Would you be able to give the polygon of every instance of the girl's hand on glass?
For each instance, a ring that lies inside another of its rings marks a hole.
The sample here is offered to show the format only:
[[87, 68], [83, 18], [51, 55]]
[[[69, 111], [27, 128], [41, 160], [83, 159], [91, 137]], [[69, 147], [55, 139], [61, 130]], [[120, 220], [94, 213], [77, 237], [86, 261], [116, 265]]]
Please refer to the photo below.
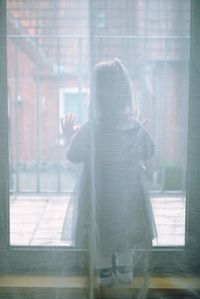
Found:
[[69, 113], [63, 118], [61, 118], [61, 124], [62, 132], [66, 141], [68, 142], [74, 135], [79, 128], [79, 126], [75, 125], [76, 121], [76, 115], [73, 113]]
[[137, 121], [144, 126], [147, 124], [147, 119], [143, 119], [142, 114], [139, 110], [134, 110], [133, 113], [134, 116]]

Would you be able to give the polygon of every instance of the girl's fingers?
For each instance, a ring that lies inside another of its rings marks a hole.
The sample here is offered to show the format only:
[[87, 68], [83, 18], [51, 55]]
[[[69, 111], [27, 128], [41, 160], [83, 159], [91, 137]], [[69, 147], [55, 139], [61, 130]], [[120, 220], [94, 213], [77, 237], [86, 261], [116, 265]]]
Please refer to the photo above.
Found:
[[60, 120], [61, 127], [62, 133], [64, 130], [64, 121], [62, 117]]
[[76, 120], [76, 116], [73, 112], [71, 115], [71, 123], [74, 124]]
[[148, 120], [146, 119], [142, 121], [142, 125], [145, 126], [148, 122]]
[[133, 115], [137, 121], [141, 123], [141, 124], [145, 126], [147, 124], [148, 120], [149, 119], [143, 119], [142, 114], [140, 110], [134, 110], [133, 113]]
[[71, 118], [70, 114], [66, 114], [65, 119], [65, 126], [69, 126], [70, 124], [70, 118]]
[[71, 124], [72, 120], [72, 113], [69, 113], [68, 116], [68, 123]]
[[74, 117], [72, 113], [70, 113], [69, 120], [69, 124], [72, 125], [73, 125], [73, 121]]
[[76, 119], [76, 117], [74, 113], [67, 113], [65, 117], [65, 123], [68, 125], [73, 125], [75, 123]]
[[65, 119], [64, 126], [65, 124], [65, 127], [68, 122], [68, 114], [65, 115]]
[[69, 139], [70, 138], [76, 133], [79, 128], [79, 126], [77, 125], [75, 125], [76, 119], [76, 115], [73, 113], [68, 113], [64, 116], [66, 117], [61, 118], [60, 120], [62, 132], [65, 137], [65, 138]]
[[73, 113], [67, 113], [64, 118], [61, 123], [62, 130], [64, 134], [69, 134], [70, 132], [74, 132], [77, 130], [75, 129], [76, 115]]

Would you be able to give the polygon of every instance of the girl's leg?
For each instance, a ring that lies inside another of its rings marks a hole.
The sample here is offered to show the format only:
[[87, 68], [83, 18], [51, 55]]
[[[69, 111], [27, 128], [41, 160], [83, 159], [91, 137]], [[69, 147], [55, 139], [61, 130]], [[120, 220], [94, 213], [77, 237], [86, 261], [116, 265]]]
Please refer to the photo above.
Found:
[[116, 264], [117, 266], [121, 266], [132, 267], [133, 265], [133, 252], [130, 250], [129, 250], [116, 254]]
[[128, 284], [132, 282], [133, 278], [133, 252], [129, 250], [121, 253], [118, 253], [116, 256], [116, 264], [117, 266], [116, 275], [118, 279], [121, 283]]
[[112, 268], [112, 256], [110, 255], [104, 255], [99, 252], [98, 254], [97, 252], [96, 263], [96, 268], [99, 269], [103, 269]]
[[98, 278], [99, 285], [103, 287], [107, 287], [111, 286], [113, 281], [112, 272], [112, 264], [111, 255], [104, 255], [100, 253], [98, 253], [96, 259], [96, 266], [97, 270]]

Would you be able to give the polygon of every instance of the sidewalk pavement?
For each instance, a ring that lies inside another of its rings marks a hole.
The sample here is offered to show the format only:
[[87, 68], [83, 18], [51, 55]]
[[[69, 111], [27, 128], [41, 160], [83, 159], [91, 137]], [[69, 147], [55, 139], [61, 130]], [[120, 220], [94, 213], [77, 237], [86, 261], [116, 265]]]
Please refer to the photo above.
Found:
[[[65, 242], [61, 240], [62, 227], [65, 215], [67, 213], [69, 221], [68, 229], [70, 230], [71, 209], [69, 209], [69, 197], [65, 196], [31, 195], [32, 196], [24, 195], [18, 195], [10, 197], [10, 241], [11, 245], [32, 246], [73, 246], [70, 238]], [[151, 198], [151, 201], [155, 218], [158, 234], [158, 238], [152, 242], [154, 246], [183, 246], [185, 241], [185, 198], [177, 196], [178, 197], [168, 197], [155, 197]]]

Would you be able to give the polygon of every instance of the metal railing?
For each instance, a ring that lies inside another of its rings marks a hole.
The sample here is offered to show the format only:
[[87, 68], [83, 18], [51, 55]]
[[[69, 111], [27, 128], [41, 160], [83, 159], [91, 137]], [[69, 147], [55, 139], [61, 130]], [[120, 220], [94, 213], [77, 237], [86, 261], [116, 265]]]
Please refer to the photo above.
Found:
[[[83, 89], [89, 89], [89, 49], [91, 41], [88, 36], [48, 35], [8, 35], [8, 53], [12, 52], [11, 62], [8, 54], [8, 80], [10, 116], [10, 190], [17, 193], [28, 192], [39, 193], [56, 192], [54, 193], [70, 192], [76, 180], [77, 169], [70, 163], [65, 160], [60, 142], [59, 113], [59, 91], [69, 84], [69, 88], [76, 88], [79, 99], [79, 108], [82, 114], [82, 99]], [[156, 56], [151, 58], [150, 64], [155, 66], [160, 65], [165, 70], [174, 63], [182, 62], [186, 67], [188, 63], [189, 43], [189, 36], [105, 36], [94, 36], [92, 47], [100, 41], [104, 48], [104, 52], [108, 53], [112, 46], [112, 40], [124, 40], [129, 41], [129, 47], [121, 48], [126, 61], [131, 62], [133, 49], [138, 40], [144, 40], [144, 48], [148, 49], [151, 40], [158, 41], [158, 49], [160, 40], [164, 41], [163, 57], [156, 60]], [[166, 111], [161, 111], [160, 102], [162, 83], [157, 75], [156, 81], [155, 108], [155, 118], [153, 131], [156, 145], [158, 149], [158, 154], [167, 155], [167, 145], [165, 141], [160, 150], [160, 137], [165, 140], [163, 134], [160, 130], [160, 123], [166, 115]], [[57, 99], [55, 95], [45, 100], [55, 105], [55, 115], [52, 116], [56, 127], [50, 126], [54, 133], [43, 131], [44, 121], [43, 117], [49, 118], [53, 110], [42, 111], [42, 88], [52, 88], [53, 84], [57, 93]], [[154, 185], [151, 186], [155, 192], [166, 192], [166, 165], [162, 164], [153, 170]], [[186, 169], [186, 152], [183, 152], [183, 171], [180, 178], [180, 191], [177, 187], [177, 192], [185, 190], [184, 181]], [[179, 48], [177, 56], [172, 59], [175, 52], [172, 46], [172, 40]], [[75, 49], [75, 55], [65, 56], [65, 51], [70, 54], [70, 47]], [[98, 56], [94, 59], [101, 59], [101, 49], [97, 49]], [[45, 135], [46, 146], [42, 136], [45, 132], [49, 133], [49, 139]], [[184, 128], [185, 140], [187, 139], [187, 128]], [[144, 58], [143, 66], [150, 62]], [[187, 102], [187, 91], [186, 89], [184, 102]], [[164, 158], [157, 157], [160, 162]], [[144, 73], [144, 83], [147, 78]], [[123, 44], [119, 41], [119, 48]]]

